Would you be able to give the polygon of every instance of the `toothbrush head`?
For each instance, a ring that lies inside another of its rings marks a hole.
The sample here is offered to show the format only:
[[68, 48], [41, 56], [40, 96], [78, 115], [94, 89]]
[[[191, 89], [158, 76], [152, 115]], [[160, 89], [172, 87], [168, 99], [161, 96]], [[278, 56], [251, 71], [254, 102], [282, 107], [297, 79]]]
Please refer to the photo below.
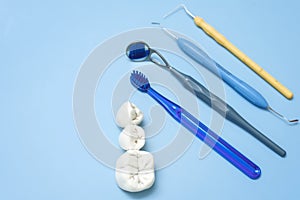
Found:
[[142, 73], [138, 71], [133, 70], [132, 74], [131, 72], [130, 80], [131, 84], [140, 91], [143, 92], [148, 92], [146, 91], [150, 88], [150, 84], [146, 76]]

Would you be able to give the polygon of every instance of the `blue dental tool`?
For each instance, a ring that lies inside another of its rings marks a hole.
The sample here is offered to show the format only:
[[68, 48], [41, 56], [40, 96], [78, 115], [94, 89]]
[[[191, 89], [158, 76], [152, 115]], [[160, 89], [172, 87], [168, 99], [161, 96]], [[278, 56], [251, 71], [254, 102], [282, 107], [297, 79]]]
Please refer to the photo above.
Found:
[[150, 83], [143, 73], [137, 71], [133, 71], [130, 77], [131, 84], [140, 91], [149, 95], [159, 103], [173, 118], [192, 133], [196, 135], [198, 138], [204, 142], [220, 155], [249, 177], [252, 179], [256, 179], [260, 177], [261, 171], [259, 167], [246, 157], [224, 140], [202, 123], [199, 121], [187, 111], [183, 108], [169, 100], [151, 88]]
[[[293, 124], [294, 123], [298, 123], [299, 119], [294, 119], [290, 120], [270, 107], [266, 100], [259, 92], [249, 85], [232, 74], [211, 58], [201, 49], [197, 46], [191, 42], [183, 38], [180, 38], [171, 33], [168, 29], [161, 27], [164, 31], [174, 39], [175, 39], [178, 46], [183, 52], [194, 60], [201, 65], [210, 71], [225, 82], [239, 94], [252, 104], [262, 109], [267, 110], [289, 123]], [[159, 24], [158, 22], [153, 24]]]

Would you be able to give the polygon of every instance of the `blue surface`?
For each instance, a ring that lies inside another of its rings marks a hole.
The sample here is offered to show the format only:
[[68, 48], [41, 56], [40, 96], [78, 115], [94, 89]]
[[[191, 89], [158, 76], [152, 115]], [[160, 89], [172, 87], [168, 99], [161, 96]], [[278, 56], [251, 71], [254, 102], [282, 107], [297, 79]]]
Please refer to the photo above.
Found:
[[[157, 171], [155, 184], [150, 190], [136, 194], [129, 194], [119, 189], [115, 182], [113, 170], [102, 165], [89, 154], [81, 143], [76, 131], [73, 119], [72, 102], [73, 87], [80, 66], [94, 48], [108, 38], [125, 31], [141, 27], [147, 27], [153, 21], [159, 21], [164, 14], [183, 1], [130, 1], [130, 3], [113, 1], [92, 1], [81, 3], [70, 1], [41, 1], [0, 1], [0, 53], [1, 57], [0, 78], [1, 103], [0, 178], [0, 199], [175, 199], [298, 199], [300, 195], [298, 187], [300, 176], [299, 172], [300, 164], [299, 158], [300, 126], [289, 126], [269, 113], [254, 107], [225, 85], [227, 101], [260, 130], [283, 146], [287, 151], [287, 157], [283, 159], [273, 153], [239, 128], [228, 122], [224, 126], [221, 136], [252, 159], [262, 168], [262, 176], [255, 181], [248, 178], [215, 153], [212, 153], [202, 160], [197, 159], [201, 142], [195, 141], [181, 158], [165, 169]], [[298, 25], [300, 17], [299, 11], [300, 5], [299, 1], [233, 1], [186, 1], [186, 5], [194, 14], [198, 14], [222, 33], [232, 42], [275, 77], [294, 92], [294, 100], [288, 101], [230, 54], [194, 26], [192, 21], [181, 11], [164, 21], [170, 28], [187, 35], [200, 43], [211, 56], [231, 72], [258, 89], [275, 109], [291, 117], [300, 116], [299, 62], [300, 29]], [[160, 136], [160, 142], [164, 141], [164, 136]]]

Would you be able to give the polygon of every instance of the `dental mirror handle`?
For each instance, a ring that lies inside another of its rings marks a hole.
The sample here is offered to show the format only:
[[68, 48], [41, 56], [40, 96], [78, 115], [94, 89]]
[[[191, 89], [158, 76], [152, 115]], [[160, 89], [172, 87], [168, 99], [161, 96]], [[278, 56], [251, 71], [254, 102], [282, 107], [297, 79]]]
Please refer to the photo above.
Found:
[[285, 157], [286, 151], [262, 133], [255, 128], [249, 123], [241, 116], [229, 105], [217, 96], [208, 90], [201, 84], [196, 80], [190, 76], [183, 73], [179, 71], [174, 68], [170, 67], [170, 71], [180, 82], [185, 88], [195, 95], [204, 102], [211, 107], [221, 115], [230, 121], [234, 123], [240, 127], [245, 130], [258, 140], [268, 147], [273, 151], [282, 157]]
[[252, 87], [235, 76], [226, 70], [212, 59], [202, 50], [194, 44], [187, 40], [182, 38], [178, 38], [177, 41], [178, 45], [180, 49], [197, 62], [210, 71], [219, 77], [231, 87], [247, 100], [253, 104], [254, 105], [260, 108], [266, 109], [268, 108], [268, 104], [264, 97], [256, 90]]
[[293, 93], [287, 88], [278, 81], [261, 67], [252, 60], [229, 41], [221, 34], [210, 25], [207, 23], [201, 18], [196, 16], [195, 18], [194, 16], [194, 23], [205, 32], [218, 43], [228, 50], [235, 56], [245, 64], [252, 70], [267, 82], [279, 92], [288, 99], [292, 99], [293, 97]]

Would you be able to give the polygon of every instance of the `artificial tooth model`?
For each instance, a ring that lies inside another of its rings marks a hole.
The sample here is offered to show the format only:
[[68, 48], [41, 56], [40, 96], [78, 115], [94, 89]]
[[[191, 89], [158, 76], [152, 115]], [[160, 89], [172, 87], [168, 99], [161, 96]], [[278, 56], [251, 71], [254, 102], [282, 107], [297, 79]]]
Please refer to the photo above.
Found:
[[133, 125], [138, 125], [142, 122], [143, 118], [143, 113], [137, 107], [137, 106], [132, 103], [128, 101], [124, 103], [123, 104], [119, 109], [116, 116], [116, 123], [119, 127], [124, 128], [125, 128], [126, 125], [135, 124]]
[[138, 150], [142, 148], [144, 146], [145, 142], [145, 134], [144, 130], [140, 126], [134, 125], [127, 125], [120, 134], [119, 137], [119, 143], [121, 147], [125, 150]]
[[143, 113], [133, 104], [129, 102], [125, 102], [117, 112], [116, 121], [117, 125], [124, 128], [119, 137], [119, 144], [126, 152], [119, 157], [116, 163], [116, 170], [115, 175], [116, 181], [119, 187], [124, 190], [130, 192], [139, 192], [148, 189], [153, 185], [155, 180], [154, 165], [154, 159], [151, 153], [144, 151], [139, 150], [145, 145], [145, 134], [144, 129], [135, 124], [140, 124], [143, 118]]

